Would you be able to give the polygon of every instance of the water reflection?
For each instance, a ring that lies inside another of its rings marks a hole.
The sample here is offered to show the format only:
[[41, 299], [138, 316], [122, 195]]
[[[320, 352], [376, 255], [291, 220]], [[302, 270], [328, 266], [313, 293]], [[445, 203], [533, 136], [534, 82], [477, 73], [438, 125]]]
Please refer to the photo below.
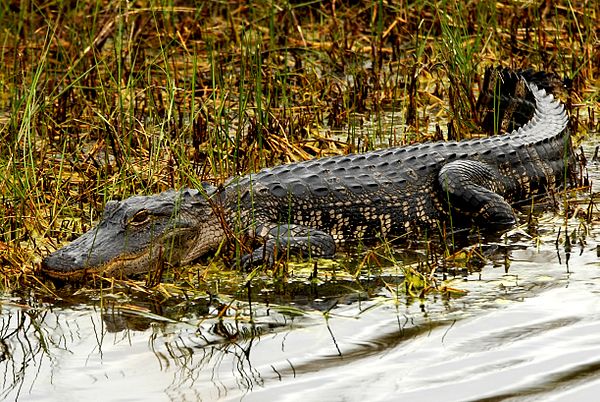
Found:
[[[594, 287], [598, 282], [594, 248], [589, 239], [583, 253], [572, 253], [570, 269], [566, 270], [564, 248], [548, 247], [534, 247], [526, 238], [515, 234], [512, 247], [491, 244], [487, 262], [481, 271], [459, 276], [448, 283], [468, 293], [455, 297], [433, 293], [420, 300], [401, 299], [384, 281], [366, 280], [359, 290], [340, 280], [337, 292], [304, 281], [304, 285], [320, 295], [319, 309], [297, 290], [302, 286], [295, 282], [297, 299], [288, 300], [288, 305], [240, 300], [225, 301], [213, 296], [170, 305], [131, 298], [123, 302], [65, 304], [59, 307], [41, 304], [33, 296], [2, 298], [1, 348], [3, 379], [2, 398], [8, 400], [53, 400], [57, 394], [76, 401], [102, 393], [103, 399], [141, 399], [164, 400], [281, 400], [298, 398], [302, 389], [302, 400], [345, 399], [389, 399], [390, 392], [421, 400], [423, 395], [435, 399], [459, 400], [490, 395], [505, 397], [543, 393], [559, 382], [568, 388], [597, 375], [595, 359], [581, 359], [581, 349], [590, 357], [597, 352], [593, 335], [600, 325], [600, 307]], [[527, 370], [540, 374], [529, 379]]]
[[[0, 364], [3, 368], [2, 389], [0, 396], [2, 400], [13, 395], [18, 396], [25, 385], [26, 379], [29, 383], [36, 380], [32, 377], [31, 368], [40, 364], [45, 355], [44, 343], [39, 341], [39, 332], [35, 329], [40, 327], [32, 324], [38, 321], [34, 314], [18, 309], [2, 310], [2, 321], [0, 325]], [[43, 312], [42, 316], [48, 314]]]
[[[516, 229], [502, 239], [468, 239], [465, 252], [481, 257], [468, 267], [440, 269], [439, 280], [446, 279], [445, 286], [463, 290], [459, 293], [423, 292], [422, 300], [404, 291], [399, 267], [358, 274], [352, 280], [330, 270], [319, 271], [318, 278], [295, 277], [284, 283], [267, 284], [256, 278], [246, 292], [212, 294], [168, 300], [153, 300], [143, 295], [65, 295], [50, 302], [36, 294], [0, 296], [0, 364], [2, 400], [191, 400], [383, 400], [407, 398], [418, 400], [578, 399], [593, 396], [600, 388], [600, 345], [596, 339], [600, 328], [600, 264], [597, 257], [599, 229], [575, 218], [568, 220], [568, 231], [552, 212], [535, 216], [537, 225]], [[402, 255], [401, 262], [430, 261], [431, 255], [416, 250]]]

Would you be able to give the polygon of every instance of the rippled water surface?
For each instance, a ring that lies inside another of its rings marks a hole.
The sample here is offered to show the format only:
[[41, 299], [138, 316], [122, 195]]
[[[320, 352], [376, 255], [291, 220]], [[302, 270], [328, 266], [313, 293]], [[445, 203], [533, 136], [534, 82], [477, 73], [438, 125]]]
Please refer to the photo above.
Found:
[[[313, 287], [312, 299], [296, 298], [271, 304], [233, 300], [232, 313], [221, 320], [215, 318], [215, 303], [201, 298], [174, 305], [159, 314], [136, 303], [108, 305], [109, 294], [96, 303], [51, 302], [31, 296], [4, 295], [0, 300], [2, 317], [0, 325], [0, 399], [50, 401], [117, 400], [239, 400], [366, 401], [376, 400], [453, 401], [478, 400], [595, 400], [600, 390], [600, 266], [598, 259], [598, 224], [584, 225], [573, 217], [567, 226], [574, 246], [565, 249], [564, 241], [555, 242], [563, 221], [550, 212], [541, 216], [536, 238], [519, 229], [512, 230], [504, 240], [484, 245], [490, 256], [481, 271], [447, 281], [446, 285], [465, 293], [430, 292], [421, 300], [398, 295], [393, 289], [402, 281], [389, 277], [373, 281], [367, 292], [350, 289], [335, 296], [319, 297], [319, 283], [306, 280], [298, 286]], [[592, 178], [597, 177], [597, 166], [590, 165]]]

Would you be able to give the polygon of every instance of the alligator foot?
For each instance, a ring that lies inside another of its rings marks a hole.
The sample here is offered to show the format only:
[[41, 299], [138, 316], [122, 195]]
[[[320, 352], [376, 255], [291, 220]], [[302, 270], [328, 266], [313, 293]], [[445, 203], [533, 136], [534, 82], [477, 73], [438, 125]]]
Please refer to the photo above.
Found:
[[330, 258], [334, 256], [335, 252], [335, 245], [333, 237], [327, 233], [301, 225], [291, 224], [282, 224], [284, 225], [262, 226], [257, 229], [257, 235], [265, 239], [265, 244], [255, 250], [251, 253], [243, 256], [241, 262], [243, 268], [245, 269], [254, 265], [263, 264], [269, 266], [273, 266], [277, 260], [278, 256], [298, 255], [302, 257], [313, 257]]
[[506, 188], [501, 176], [496, 169], [482, 162], [471, 160], [459, 160], [444, 165], [437, 176], [443, 192], [441, 199], [448, 201], [450, 211], [468, 217], [480, 226], [491, 227], [498, 229], [509, 228], [517, 222], [513, 209], [501, 194], [505, 194]]

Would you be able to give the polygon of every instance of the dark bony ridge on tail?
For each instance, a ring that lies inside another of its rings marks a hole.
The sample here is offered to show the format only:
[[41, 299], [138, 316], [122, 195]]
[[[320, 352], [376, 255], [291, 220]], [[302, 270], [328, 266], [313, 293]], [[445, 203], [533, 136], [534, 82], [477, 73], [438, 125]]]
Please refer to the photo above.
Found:
[[545, 72], [537, 72], [530, 69], [514, 71], [508, 68], [495, 67], [486, 69], [477, 103], [478, 118], [483, 130], [490, 135], [502, 133], [509, 133], [521, 127], [531, 120], [536, 110], [536, 99], [527, 84], [532, 84], [548, 93], [559, 94], [565, 91], [565, 82], [553, 74]]

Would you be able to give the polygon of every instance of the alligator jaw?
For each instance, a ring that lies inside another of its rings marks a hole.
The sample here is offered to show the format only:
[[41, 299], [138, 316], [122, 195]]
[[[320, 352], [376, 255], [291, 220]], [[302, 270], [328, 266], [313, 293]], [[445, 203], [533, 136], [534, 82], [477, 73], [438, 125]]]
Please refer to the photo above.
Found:
[[149, 258], [149, 254], [144, 252], [134, 255], [123, 255], [116, 259], [103, 264], [93, 266], [87, 265], [77, 267], [68, 263], [69, 259], [63, 256], [63, 248], [47, 257], [42, 261], [42, 272], [48, 277], [54, 279], [73, 281], [81, 280], [95, 275], [109, 277], [121, 277], [142, 272], [151, 271], [150, 266], [159, 264], [160, 260], [153, 261]]
[[[150, 271], [152, 266], [158, 264], [163, 252], [162, 247], [158, 244], [154, 245], [152, 250], [140, 250], [136, 252], [129, 252], [118, 254], [121, 250], [115, 244], [111, 250], [116, 255], [111, 255], [98, 239], [99, 228], [94, 228], [75, 241], [47, 256], [42, 262], [42, 272], [50, 278], [69, 280], [77, 280], [93, 275], [98, 275], [118, 277], [133, 274]], [[97, 244], [93, 244], [97, 240]]]
[[115, 201], [108, 202], [99, 224], [69, 244], [46, 257], [42, 262], [42, 273], [52, 278], [67, 280], [76, 280], [90, 275], [121, 276], [151, 272], [165, 263], [176, 266], [183, 262], [188, 263], [219, 245], [224, 235], [218, 219], [212, 212], [206, 200], [206, 196], [195, 190], [185, 189], [181, 191], [172, 190], [153, 196], [135, 196], [119, 202]]
[[117, 242], [110, 242], [106, 248], [99, 240], [96, 244], [88, 244], [98, 239], [98, 227], [91, 230], [73, 242], [49, 255], [42, 262], [42, 272], [50, 278], [66, 280], [79, 280], [88, 276], [97, 275], [108, 277], [121, 277], [148, 272], [152, 272], [165, 263], [176, 266], [182, 263], [188, 263], [208, 251], [208, 247], [201, 249], [197, 248], [198, 241], [189, 232], [188, 228], [172, 228], [164, 235], [155, 239], [146, 247], [131, 251], [123, 251]]

